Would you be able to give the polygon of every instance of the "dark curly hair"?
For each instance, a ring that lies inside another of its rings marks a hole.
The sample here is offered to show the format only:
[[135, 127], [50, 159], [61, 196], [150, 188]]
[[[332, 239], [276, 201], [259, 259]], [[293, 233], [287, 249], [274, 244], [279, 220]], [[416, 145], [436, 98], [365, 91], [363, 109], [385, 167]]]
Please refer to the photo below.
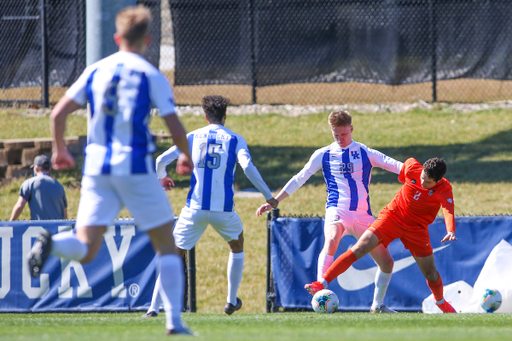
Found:
[[202, 107], [210, 123], [221, 123], [223, 118], [226, 114], [226, 110], [228, 105], [230, 101], [228, 98], [223, 97], [219, 95], [212, 95], [203, 97], [202, 102]]
[[445, 174], [447, 170], [447, 166], [445, 161], [441, 158], [436, 157], [428, 160], [423, 164], [423, 168], [427, 176], [437, 182], [438, 181], [442, 179]]

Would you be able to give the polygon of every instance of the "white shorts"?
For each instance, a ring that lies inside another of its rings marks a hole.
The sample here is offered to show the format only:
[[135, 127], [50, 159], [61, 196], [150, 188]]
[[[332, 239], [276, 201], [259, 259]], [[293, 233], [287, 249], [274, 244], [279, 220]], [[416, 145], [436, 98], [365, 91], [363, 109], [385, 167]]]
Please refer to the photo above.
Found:
[[110, 226], [122, 208], [126, 207], [132, 215], [139, 230], [147, 231], [174, 220], [174, 215], [168, 199], [162, 187], [155, 174], [135, 174], [137, 175], [115, 176], [106, 175], [90, 176], [83, 175], [80, 201], [77, 216], [76, 226]]
[[238, 240], [239, 235], [243, 232], [243, 226], [241, 220], [236, 212], [224, 212], [201, 210], [191, 209], [188, 207], [184, 207], [181, 212], [175, 226], [173, 233], [176, 246], [181, 249], [186, 250], [192, 249], [197, 243], [209, 224], [215, 229], [226, 242], [233, 240]]
[[326, 211], [324, 227], [336, 223], [342, 223], [345, 228], [342, 237], [347, 235], [351, 235], [358, 239], [375, 220], [373, 216], [368, 214], [367, 212], [349, 211], [349, 210], [336, 207], [329, 207]]

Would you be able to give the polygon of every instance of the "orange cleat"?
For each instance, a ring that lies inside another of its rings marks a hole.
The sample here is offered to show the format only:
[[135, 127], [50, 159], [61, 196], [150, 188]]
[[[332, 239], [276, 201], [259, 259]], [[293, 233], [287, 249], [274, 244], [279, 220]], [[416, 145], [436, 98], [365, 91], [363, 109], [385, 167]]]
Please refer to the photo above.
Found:
[[448, 301], [444, 300], [443, 303], [439, 304], [436, 303], [436, 304], [443, 313], [457, 313], [455, 309], [453, 307]]
[[312, 295], [316, 294], [317, 292], [324, 289], [323, 283], [316, 281], [309, 284], [307, 284], [303, 287], [308, 290], [308, 292]]

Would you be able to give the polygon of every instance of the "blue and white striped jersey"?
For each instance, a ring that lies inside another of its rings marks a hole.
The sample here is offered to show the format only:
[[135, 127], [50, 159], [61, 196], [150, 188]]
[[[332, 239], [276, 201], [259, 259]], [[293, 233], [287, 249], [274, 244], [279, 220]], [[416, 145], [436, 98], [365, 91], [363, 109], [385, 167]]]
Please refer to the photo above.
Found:
[[379, 167], [394, 173], [399, 174], [402, 167], [403, 163], [385, 155], [360, 143], [353, 141], [350, 145], [343, 149], [335, 142], [314, 152], [309, 161], [300, 172], [291, 179], [285, 186], [283, 190], [289, 194], [293, 193], [297, 189], [301, 187], [309, 178], [319, 170], [322, 169], [324, 178], [327, 188], [327, 193], [326, 208], [331, 207], [337, 207], [354, 211], [359, 211], [366, 212], [371, 215], [369, 192], [369, 184], [371, 180], [371, 171], [373, 167]]
[[[190, 182], [191, 188], [188, 195], [186, 206], [193, 209], [215, 211], [232, 212], [234, 207], [234, 180], [237, 160], [251, 182], [264, 196], [266, 200], [272, 199], [272, 194], [253, 163], [245, 140], [242, 136], [235, 133], [220, 124], [211, 124], [191, 132], [187, 135], [194, 168]], [[157, 174], [160, 179], [167, 175], [166, 166], [178, 158], [181, 153], [174, 145], [157, 158]]]
[[154, 173], [154, 166], [152, 155], [156, 148], [147, 126], [150, 119], [150, 111], [152, 106], [158, 108], [161, 116], [165, 116], [176, 112], [172, 91], [167, 79], [153, 66], [140, 55], [128, 52], [120, 51], [87, 67], [77, 81], [67, 90], [66, 95], [80, 105], [85, 105], [88, 100], [90, 104], [91, 118], [89, 123], [87, 145], [85, 149], [84, 175], [98, 175], [102, 174], [123, 175], [146, 173]]

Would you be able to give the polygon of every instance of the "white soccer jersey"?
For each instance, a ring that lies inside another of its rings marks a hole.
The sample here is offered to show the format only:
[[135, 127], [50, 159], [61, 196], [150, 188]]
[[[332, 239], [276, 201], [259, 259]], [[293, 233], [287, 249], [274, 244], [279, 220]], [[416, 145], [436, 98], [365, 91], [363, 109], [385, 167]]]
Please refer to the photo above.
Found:
[[300, 187], [314, 174], [322, 168], [324, 178], [327, 188], [327, 195], [326, 208], [333, 207], [337, 207], [354, 211], [361, 211], [366, 212], [371, 215], [369, 192], [369, 185], [371, 178], [371, 171], [373, 167], [379, 167], [394, 173], [399, 174], [402, 167], [403, 163], [385, 155], [360, 143], [353, 141], [350, 145], [343, 149], [335, 142], [314, 152], [309, 161], [300, 172], [291, 179], [284, 187], [284, 191], [290, 194]]
[[[259, 172], [252, 162], [246, 141], [243, 137], [218, 124], [211, 124], [207, 126], [191, 132], [187, 135], [194, 168], [190, 182], [191, 188], [188, 195], [186, 206], [193, 209], [228, 212], [233, 211], [234, 205], [234, 179], [236, 168], [236, 160], [240, 164], [246, 175], [252, 183], [264, 196], [266, 200], [272, 199], [272, 195], [268, 187], [263, 180]], [[166, 166], [178, 158], [181, 153], [174, 145], [157, 158], [157, 174], [160, 179], [166, 176]]]
[[167, 79], [153, 66], [140, 55], [128, 52], [120, 51], [86, 68], [80, 77], [67, 91], [66, 95], [80, 105], [85, 105], [87, 101], [90, 103], [91, 113], [83, 171], [84, 175], [99, 175], [103, 174], [120, 175], [147, 173], [154, 173], [154, 166], [152, 154], [156, 149], [153, 139], [147, 127], [150, 117], [150, 110], [152, 106], [158, 108], [161, 116], [165, 116], [176, 112], [172, 91]]

